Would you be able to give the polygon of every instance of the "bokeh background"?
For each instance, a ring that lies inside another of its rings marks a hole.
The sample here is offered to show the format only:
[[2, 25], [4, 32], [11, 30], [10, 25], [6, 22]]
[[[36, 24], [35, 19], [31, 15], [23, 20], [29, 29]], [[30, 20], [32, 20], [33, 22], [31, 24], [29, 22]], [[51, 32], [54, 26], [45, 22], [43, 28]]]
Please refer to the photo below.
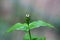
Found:
[[26, 13], [29, 14], [30, 14], [31, 22], [34, 21], [39, 20], [43, 20], [49, 23], [50, 23], [55, 26], [55, 30], [54, 28], [42, 27], [31, 30], [31, 32], [33, 35], [40, 36], [46, 36], [47, 39], [45, 40], [60, 40], [60, 0], [0, 0], [0, 40], [23, 40], [23, 35], [26, 33], [23, 31], [15, 31], [4, 35], [5, 32], [13, 25], [18, 22], [24, 23], [26, 21], [24, 21]]

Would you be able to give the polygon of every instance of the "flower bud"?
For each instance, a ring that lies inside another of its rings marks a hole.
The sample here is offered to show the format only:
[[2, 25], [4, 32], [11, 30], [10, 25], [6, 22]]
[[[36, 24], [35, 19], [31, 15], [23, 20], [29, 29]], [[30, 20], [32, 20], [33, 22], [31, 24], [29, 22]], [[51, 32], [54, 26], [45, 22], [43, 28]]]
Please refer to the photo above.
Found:
[[26, 17], [29, 17], [31, 15], [27, 14], [26, 13]]
[[30, 20], [30, 15], [28, 14], [26, 14], [26, 18], [25, 19], [27, 24], [29, 24]]

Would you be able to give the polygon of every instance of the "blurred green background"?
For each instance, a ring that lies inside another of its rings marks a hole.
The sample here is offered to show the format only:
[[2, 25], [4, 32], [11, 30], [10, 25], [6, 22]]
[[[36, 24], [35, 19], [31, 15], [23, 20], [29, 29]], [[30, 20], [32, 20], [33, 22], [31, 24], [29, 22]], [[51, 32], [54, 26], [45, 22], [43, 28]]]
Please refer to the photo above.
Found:
[[[60, 1], [58, 0], [0, 0], [0, 40], [22, 40], [23, 34], [24, 36], [24, 32], [22, 31], [16, 31], [9, 33], [5, 35], [4, 34], [6, 31], [7, 30], [14, 24], [18, 22], [24, 23], [26, 21], [24, 21], [26, 13], [29, 14], [30, 14], [31, 22], [34, 21], [39, 20], [43, 20], [49, 23], [50, 23], [56, 27], [56, 29], [51, 29], [51, 30], [48, 28], [44, 28], [46, 27], [39, 28], [32, 30], [32, 32], [34, 35], [38, 35], [41, 36], [39, 35], [44, 36], [44, 34], [47, 38], [47, 40], [60, 40], [59, 36], [60, 38]], [[40, 30], [41, 30], [41, 31], [40, 32]], [[40, 33], [41, 33], [41, 34], [40, 35]], [[50, 37], [50, 35], [51, 35], [51, 36]]]

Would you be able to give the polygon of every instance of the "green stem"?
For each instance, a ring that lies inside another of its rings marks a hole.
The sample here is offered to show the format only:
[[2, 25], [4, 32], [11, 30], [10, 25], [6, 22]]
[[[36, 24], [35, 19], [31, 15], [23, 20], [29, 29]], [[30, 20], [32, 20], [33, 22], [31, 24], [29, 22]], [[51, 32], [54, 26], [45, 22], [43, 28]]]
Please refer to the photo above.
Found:
[[29, 32], [28, 30], [29, 37], [29, 40], [32, 40], [31, 35], [29, 24], [30, 22], [30, 18], [28, 14], [26, 17], [26, 22], [28, 25]]
[[29, 31], [28, 31], [30, 39], [28, 40], [32, 40], [31, 35], [30, 29], [29, 27]]

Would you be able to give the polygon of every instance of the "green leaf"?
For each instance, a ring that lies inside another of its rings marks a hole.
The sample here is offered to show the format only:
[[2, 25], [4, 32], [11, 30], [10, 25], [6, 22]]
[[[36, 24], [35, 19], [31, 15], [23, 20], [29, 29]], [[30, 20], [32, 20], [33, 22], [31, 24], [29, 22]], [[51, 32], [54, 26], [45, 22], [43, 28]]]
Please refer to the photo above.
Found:
[[[30, 38], [28, 33], [26, 33], [23, 39], [24, 40], [29, 40]], [[38, 38], [38, 37], [31, 35], [32, 39], [33, 40], [37, 40]]]
[[21, 30], [28, 31], [29, 29], [28, 30], [28, 25], [25, 23], [23, 24], [19, 27], [15, 29], [17, 30]]
[[37, 28], [43, 26], [45, 26], [53, 28], [53, 27], [55, 27], [50, 24], [41, 20], [37, 21], [35, 21], [29, 24], [30, 29]]
[[[39, 37], [32, 35], [31, 34], [32, 40], [46, 40], [46, 37]], [[30, 34], [26, 33], [23, 39], [24, 40], [29, 40], [30, 38], [29, 39], [29, 35]]]
[[37, 39], [39, 40], [46, 40], [46, 37], [41, 37], [39, 38]]
[[22, 30], [26, 31], [27, 29], [27, 24], [16, 23], [16, 24], [11, 27], [7, 32], [11, 32], [15, 30]]
[[29, 34], [26, 33], [23, 39], [24, 40], [29, 40]]
[[37, 28], [43, 26], [53, 27], [55, 26], [51, 26], [53, 25], [47, 23], [43, 21], [38, 20], [40, 21], [35, 21], [29, 24], [29, 28], [28, 25], [26, 23], [22, 24], [21, 23], [17, 23], [10, 28], [7, 32], [11, 32], [15, 30], [19, 30], [28, 31], [29, 29], [30, 27], [30, 29]]

